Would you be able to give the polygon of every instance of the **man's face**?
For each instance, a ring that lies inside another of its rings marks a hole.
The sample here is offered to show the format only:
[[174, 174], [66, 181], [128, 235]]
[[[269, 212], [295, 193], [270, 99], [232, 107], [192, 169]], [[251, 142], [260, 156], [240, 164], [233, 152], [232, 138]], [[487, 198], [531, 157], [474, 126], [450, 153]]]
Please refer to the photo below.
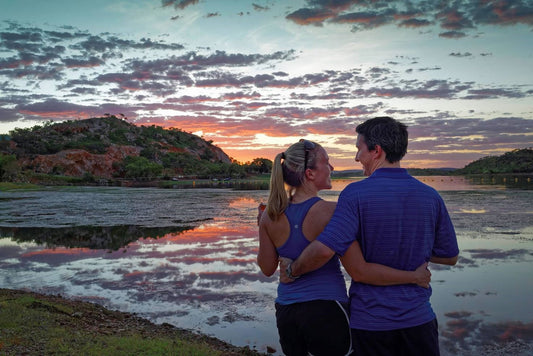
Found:
[[363, 167], [363, 173], [366, 177], [372, 174], [372, 157], [365, 141], [364, 136], [358, 134], [356, 144], [357, 152], [355, 157], [355, 161], [361, 163]]

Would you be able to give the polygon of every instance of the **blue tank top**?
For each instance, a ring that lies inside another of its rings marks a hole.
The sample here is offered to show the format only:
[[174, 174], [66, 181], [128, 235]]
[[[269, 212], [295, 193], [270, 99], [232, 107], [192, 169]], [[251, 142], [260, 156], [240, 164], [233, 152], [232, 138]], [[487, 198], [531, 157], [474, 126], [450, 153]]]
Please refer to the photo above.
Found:
[[[284, 305], [315, 300], [336, 300], [342, 302], [347, 302], [348, 300], [345, 280], [340, 268], [339, 258], [336, 254], [323, 266], [316, 270], [303, 275], [291, 283], [285, 284], [281, 282], [278, 286], [278, 296], [276, 300], [277, 303]], [[290, 233], [289, 237], [285, 243], [277, 249], [278, 254], [283, 257], [287, 257], [295, 260], [300, 254], [310, 243], [303, 234], [302, 227], [303, 222], [310, 208], [322, 198], [317, 197], [313, 197], [301, 203], [295, 204], [290, 204], [284, 212], [290, 224]]]

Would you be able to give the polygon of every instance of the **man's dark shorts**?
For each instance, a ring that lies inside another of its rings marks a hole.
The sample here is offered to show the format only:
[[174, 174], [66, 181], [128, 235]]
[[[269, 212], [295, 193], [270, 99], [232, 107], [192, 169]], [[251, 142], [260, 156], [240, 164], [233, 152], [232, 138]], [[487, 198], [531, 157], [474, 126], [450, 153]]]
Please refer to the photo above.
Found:
[[438, 328], [437, 319], [432, 321], [418, 326], [408, 328], [386, 331], [370, 331], [366, 330], [352, 329], [352, 336], [354, 351], [354, 356], [409, 356], [413, 355], [436, 356], [440, 356], [438, 337]]
[[289, 356], [306, 355], [311, 354], [315, 356], [325, 355], [323, 356], [347, 355], [351, 348], [351, 338], [348, 317], [346, 311], [346, 306], [342, 306], [340, 302], [323, 300], [312, 301], [287, 305], [276, 304], [276, 317], [281, 346], [285, 355]]

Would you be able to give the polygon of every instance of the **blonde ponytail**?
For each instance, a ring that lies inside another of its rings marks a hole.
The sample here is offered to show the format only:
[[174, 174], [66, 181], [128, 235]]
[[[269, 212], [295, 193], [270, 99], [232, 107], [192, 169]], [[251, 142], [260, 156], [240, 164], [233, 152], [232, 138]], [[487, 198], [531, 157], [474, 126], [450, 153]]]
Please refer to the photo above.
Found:
[[272, 171], [270, 179], [270, 192], [267, 205], [267, 213], [271, 220], [275, 221], [285, 210], [288, 204], [288, 198], [287, 193], [285, 189], [285, 183], [283, 177], [283, 171], [281, 159], [284, 157], [284, 153], [279, 153], [275, 158], [273, 164]]

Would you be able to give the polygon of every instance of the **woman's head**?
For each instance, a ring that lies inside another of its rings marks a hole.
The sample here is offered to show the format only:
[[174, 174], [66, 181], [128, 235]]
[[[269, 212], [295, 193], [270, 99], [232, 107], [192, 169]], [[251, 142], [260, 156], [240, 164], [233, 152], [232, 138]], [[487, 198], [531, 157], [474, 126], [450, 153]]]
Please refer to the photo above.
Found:
[[[322, 156], [326, 155], [324, 149], [317, 143], [303, 139], [298, 142], [290, 146], [286, 151], [276, 155], [273, 165], [270, 183], [270, 194], [267, 208], [267, 212], [271, 219], [275, 220], [278, 216], [282, 214], [294, 192], [295, 189], [303, 185], [306, 181], [306, 171], [315, 169], [317, 162]], [[288, 189], [284, 188], [287, 184]]]
[[304, 183], [305, 177], [305, 172], [307, 168], [314, 168], [320, 145], [311, 141], [301, 139], [300, 141], [292, 145], [284, 152], [280, 154], [280, 164], [282, 169], [284, 182], [292, 187], [299, 187]]

